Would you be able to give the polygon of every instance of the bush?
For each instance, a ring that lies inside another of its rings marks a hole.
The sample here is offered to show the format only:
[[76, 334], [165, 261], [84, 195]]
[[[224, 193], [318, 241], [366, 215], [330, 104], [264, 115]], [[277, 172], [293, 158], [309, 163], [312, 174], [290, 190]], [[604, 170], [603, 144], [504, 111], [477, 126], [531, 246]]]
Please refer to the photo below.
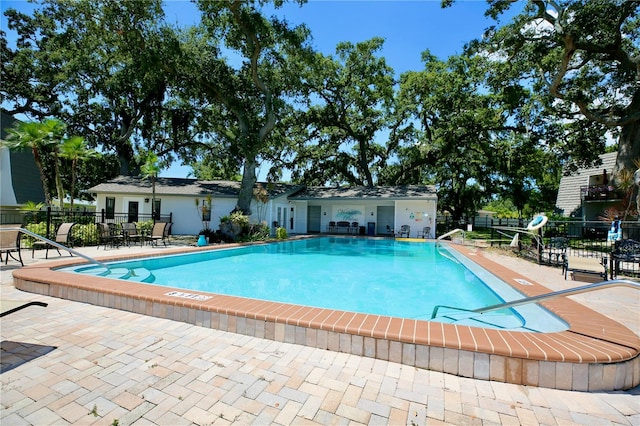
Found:
[[288, 235], [286, 229], [282, 227], [278, 227], [276, 230], [276, 235], [277, 239], [287, 239], [288, 237]]
[[[27, 224], [24, 228], [32, 232], [42, 236], [46, 237], [46, 222], [40, 222], [34, 223]], [[23, 244], [23, 247], [28, 248], [32, 248], [35, 238], [30, 236], [24, 235], [22, 240]]]
[[229, 215], [220, 218], [220, 231], [225, 239], [228, 239], [234, 241], [251, 241], [250, 236], [249, 217], [240, 212], [234, 212]]
[[74, 245], [81, 246], [86, 246], [97, 245], [99, 241], [99, 230], [95, 223], [89, 224], [76, 224], [72, 229], [72, 240]]
[[265, 224], [252, 224], [247, 227], [247, 232], [242, 234], [237, 240], [243, 242], [258, 241], [267, 241], [270, 237], [270, 228]]
[[147, 235], [150, 235], [152, 231], [154, 225], [154, 221], [152, 220], [146, 220], [148, 221], [144, 221], [135, 223], [137, 229], [139, 233]]

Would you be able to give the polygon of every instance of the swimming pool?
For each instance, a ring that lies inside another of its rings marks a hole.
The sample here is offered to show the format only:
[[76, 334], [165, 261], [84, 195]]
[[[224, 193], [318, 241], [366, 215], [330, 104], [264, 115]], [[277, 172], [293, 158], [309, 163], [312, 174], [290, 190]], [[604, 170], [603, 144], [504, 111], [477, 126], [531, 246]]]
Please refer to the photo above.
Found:
[[[141, 274], [133, 280], [115, 280], [99, 276], [63, 271], [67, 267], [87, 267], [83, 259], [65, 257], [42, 264], [29, 265], [13, 271], [13, 281], [16, 288], [26, 292], [181, 322], [248, 336], [378, 359], [466, 377], [525, 385], [588, 391], [628, 389], [640, 384], [640, 337], [632, 331], [609, 318], [566, 297], [540, 302], [544, 307], [567, 323], [570, 329], [554, 332], [530, 333], [511, 329], [480, 327], [458, 321], [453, 323], [359, 313], [164, 287], [143, 282], [152, 275]], [[489, 271], [514, 288], [515, 297], [500, 296], [508, 300], [547, 293], [549, 289], [519, 273], [487, 258], [481, 250], [473, 247], [442, 243], [451, 257], [465, 264], [476, 275], [482, 278]], [[97, 260], [104, 262], [112, 262], [227, 250], [230, 245], [203, 247], [150, 247], [143, 253], [129, 253], [114, 249]], [[292, 239], [315, 238], [298, 235]]]
[[[470, 310], [520, 298], [522, 294], [456, 252], [435, 242], [415, 243], [383, 239], [372, 239], [341, 237], [317, 238], [204, 252], [111, 263], [114, 272], [104, 276], [113, 278], [124, 275], [133, 280], [180, 289], [369, 314], [412, 319], [429, 320], [435, 306], [449, 306], [457, 309], [443, 308], [437, 321], [523, 331], [558, 331], [567, 329], [566, 323], [539, 306], [531, 304], [516, 309], [507, 309], [482, 315], [470, 314]], [[79, 273], [105, 275], [105, 268], [86, 266], [63, 269]]]

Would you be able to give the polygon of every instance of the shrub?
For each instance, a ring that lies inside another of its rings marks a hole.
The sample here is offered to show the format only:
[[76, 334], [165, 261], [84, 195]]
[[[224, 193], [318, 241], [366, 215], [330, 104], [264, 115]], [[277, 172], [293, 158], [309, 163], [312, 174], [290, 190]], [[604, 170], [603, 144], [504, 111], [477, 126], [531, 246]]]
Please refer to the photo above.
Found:
[[242, 234], [237, 240], [243, 242], [258, 241], [267, 241], [270, 237], [270, 228], [265, 224], [252, 224], [247, 227], [247, 232]]
[[250, 241], [250, 234], [249, 217], [240, 212], [232, 212], [231, 214], [220, 218], [220, 231], [225, 239], [228, 239], [234, 241]]
[[283, 227], [278, 227], [276, 230], [276, 235], [277, 239], [287, 239], [288, 237], [288, 235], [286, 229]]
[[80, 246], [84, 246], [97, 245], [99, 241], [99, 231], [97, 226], [93, 223], [89, 224], [76, 224], [72, 229], [72, 240], [74, 244]]
[[135, 223], [137, 229], [139, 233], [147, 235], [151, 233], [154, 225], [154, 221], [152, 220], [146, 220], [148, 221], [144, 221]]
[[[24, 226], [24, 228], [32, 232], [42, 236], [46, 236], [46, 222], [40, 222], [36, 223], [31, 223]], [[35, 238], [30, 236], [23, 236], [22, 243], [23, 241], [23, 247], [28, 248], [32, 248]]]

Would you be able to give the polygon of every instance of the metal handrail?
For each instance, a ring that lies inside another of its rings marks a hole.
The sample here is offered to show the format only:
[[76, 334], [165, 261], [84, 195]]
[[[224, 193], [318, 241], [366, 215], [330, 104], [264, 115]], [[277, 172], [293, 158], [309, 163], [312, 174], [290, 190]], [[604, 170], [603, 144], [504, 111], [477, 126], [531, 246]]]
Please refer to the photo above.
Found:
[[474, 313], [483, 313], [497, 310], [505, 308], [509, 308], [526, 304], [533, 303], [556, 298], [562, 296], [567, 296], [598, 290], [611, 287], [628, 287], [640, 290], [640, 283], [631, 280], [621, 279], [615, 279], [617, 280], [604, 281], [574, 288], [557, 291], [536, 296], [528, 297], [509, 302], [494, 305], [473, 310]]
[[437, 238], [437, 240], [441, 240], [456, 233], [461, 232], [462, 234], [463, 241], [464, 241], [465, 231], [459, 228], [457, 228], [442, 235]]
[[441, 307], [482, 314], [488, 312], [533, 303], [556, 298], [562, 296], [568, 296], [593, 291], [611, 287], [628, 287], [640, 290], [640, 283], [631, 280], [620, 279], [604, 281], [583, 286], [547, 293], [541, 295], [528, 297], [509, 302], [489, 306], [472, 310], [442, 305], [437, 305], [432, 312], [431, 320], [435, 318], [439, 309]]
[[1, 228], [2, 231], [18, 231], [40, 240], [45, 242], [50, 245], [64, 250], [83, 258], [93, 263], [110, 270], [110, 267], [106, 264], [81, 253], [75, 250], [65, 246], [33, 232], [23, 228]]

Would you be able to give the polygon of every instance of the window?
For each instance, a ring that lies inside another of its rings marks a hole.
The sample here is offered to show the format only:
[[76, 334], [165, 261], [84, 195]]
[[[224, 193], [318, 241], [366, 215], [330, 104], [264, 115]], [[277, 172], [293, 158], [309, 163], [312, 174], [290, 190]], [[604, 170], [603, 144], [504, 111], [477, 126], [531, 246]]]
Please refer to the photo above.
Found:
[[157, 198], [155, 200], [155, 204], [153, 210], [154, 215], [153, 219], [157, 221], [161, 220], [160, 219], [161, 207], [161, 200]]
[[106, 219], [114, 219], [115, 217], [115, 197], [106, 197]]

